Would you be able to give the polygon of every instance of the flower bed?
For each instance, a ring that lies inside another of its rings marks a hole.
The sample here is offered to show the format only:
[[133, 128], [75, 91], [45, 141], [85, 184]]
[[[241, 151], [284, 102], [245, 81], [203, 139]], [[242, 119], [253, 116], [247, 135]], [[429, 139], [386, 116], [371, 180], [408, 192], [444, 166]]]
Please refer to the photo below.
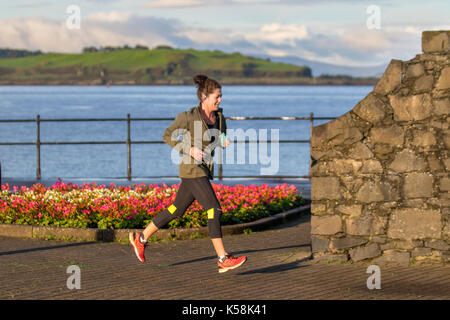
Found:
[[[0, 199], [0, 223], [69, 227], [111, 229], [144, 228], [155, 216], [173, 203], [180, 184], [169, 186], [163, 183], [159, 186], [141, 184], [129, 186], [116, 186], [112, 182], [109, 187], [104, 185], [90, 184], [79, 185], [58, 181], [52, 187], [47, 187], [41, 184], [36, 184], [29, 188], [23, 186], [19, 188], [14, 186], [12, 191], [8, 184], [1, 186]], [[304, 199], [299, 195], [295, 186], [284, 184], [270, 187], [266, 184], [259, 186], [245, 186], [241, 185], [229, 186], [218, 184], [212, 184], [222, 208], [222, 224], [226, 225], [249, 222], [297, 207], [304, 203]], [[198, 227], [207, 225], [207, 217], [205, 212], [196, 200], [182, 217], [169, 222], [169, 228], [184, 227]]]

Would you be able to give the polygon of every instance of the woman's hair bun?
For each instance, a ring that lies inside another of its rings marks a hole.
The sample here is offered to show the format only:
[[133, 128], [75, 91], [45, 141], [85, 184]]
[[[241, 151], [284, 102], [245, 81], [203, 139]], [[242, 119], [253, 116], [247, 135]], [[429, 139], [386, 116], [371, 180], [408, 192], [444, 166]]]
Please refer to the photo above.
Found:
[[202, 74], [197, 74], [199, 75], [194, 76], [193, 80], [197, 87], [197, 95], [200, 102], [204, 101], [204, 96], [206, 96], [214, 92], [214, 90], [222, 88], [221, 87], [221, 86], [217, 81]]
[[203, 88], [205, 85], [205, 83], [208, 78], [206, 75], [202, 75], [201, 74], [194, 76], [193, 81], [194, 79], [194, 83], [200, 88]]

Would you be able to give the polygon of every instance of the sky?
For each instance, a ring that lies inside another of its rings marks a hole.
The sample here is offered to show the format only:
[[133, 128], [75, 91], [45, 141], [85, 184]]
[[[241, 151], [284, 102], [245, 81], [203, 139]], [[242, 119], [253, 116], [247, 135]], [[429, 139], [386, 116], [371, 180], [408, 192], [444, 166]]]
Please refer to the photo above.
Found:
[[142, 44], [152, 48], [162, 44], [178, 48], [192, 48], [200, 50], [219, 50], [230, 53], [237, 52], [247, 55], [267, 55], [275, 57], [293, 56], [314, 61], [356, 67], [386, 64], [392, 59], [408, 60], [421, 52], [421, 33], [425, 30], [450, 30], [450, 1], [438, 0], [384, 0], [376, 1], [354, 0], [158, 0], [14, 0], [0, 0], [0, 48], [39, 50], [46, 52], [61, 52], [80, 53], [85, 46], [117, 46]]

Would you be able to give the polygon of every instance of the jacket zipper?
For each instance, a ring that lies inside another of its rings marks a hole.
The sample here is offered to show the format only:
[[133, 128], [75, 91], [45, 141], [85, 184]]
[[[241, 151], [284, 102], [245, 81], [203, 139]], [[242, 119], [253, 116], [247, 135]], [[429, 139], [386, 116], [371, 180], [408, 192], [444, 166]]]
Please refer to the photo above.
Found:
[[[206, 123], [202, 117], [199, 109], [200, 106], [197, 106], [196, 111], [197, 109], [197, 113], [201, 120], [203, 124], [203, 126], [207, 131], [207, 133], [209, 129]], [[217, 112], [218, 117], [216, 117], [216, 121], [219, 121], [219, 129], [221, 133], [222, 131], [222, 116], [221, 112]], [[212, 168], [212, 164], [211, 162], [211, 166], [207, 164], [202, 160], [202, 166], [206, 167], [210, 174], [211, 180], [212, 178], [212, 174], [211, 170]], [[211, 137], [208, 132], [209, 137], [210, 139]]]

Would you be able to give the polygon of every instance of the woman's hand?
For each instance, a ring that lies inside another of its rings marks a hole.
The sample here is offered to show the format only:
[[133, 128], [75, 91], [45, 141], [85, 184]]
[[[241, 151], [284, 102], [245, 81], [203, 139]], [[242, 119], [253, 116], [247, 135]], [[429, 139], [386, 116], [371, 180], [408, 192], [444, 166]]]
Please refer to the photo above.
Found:
[[203, 158], [205, 154], [204, 153], [202, 150], [194, 146], [192, 146], [190, 150], [190, 153], [191, 157], [192, 157], [198, 161], [202, 161]]

